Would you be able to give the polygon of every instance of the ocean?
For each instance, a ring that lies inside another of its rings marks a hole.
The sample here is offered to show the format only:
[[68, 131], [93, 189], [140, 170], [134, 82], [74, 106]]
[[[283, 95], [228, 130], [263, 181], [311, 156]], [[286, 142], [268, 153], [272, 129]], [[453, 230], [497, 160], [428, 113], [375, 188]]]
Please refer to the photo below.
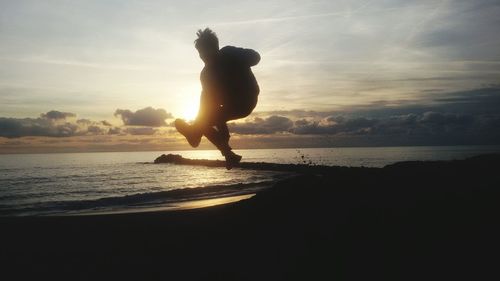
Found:
[[[179, 154], [186, 158], [197, 159], [223, 159], [219, 152], [214, 150], [190, 150], [186, 151], [114, 152], [44, 154], [12, 154], [0, 155], [0, 216], [55, 215], [74, 215], [117, 212], [137, 212], [155, 209], [174, 209], [193, 208], [237, 200], [248, 197], [258, 191], [271, 186], [277, 181], [292, 176], [290, 172], [258, 171], [236, 168], [229, 171], [224, 168], [216, 168], [167, 164], [152, 164], [153, 160], [163, 153]], [[500, 152], [500, 146], [445, 146], [424, 147], [314, 148], [234, 150], [243, 156], [243, 162], [264, 162], [320, 165], [380, 167], [400, 161], [425, 160], [444, 160], [461, 159], [482, 154]]]

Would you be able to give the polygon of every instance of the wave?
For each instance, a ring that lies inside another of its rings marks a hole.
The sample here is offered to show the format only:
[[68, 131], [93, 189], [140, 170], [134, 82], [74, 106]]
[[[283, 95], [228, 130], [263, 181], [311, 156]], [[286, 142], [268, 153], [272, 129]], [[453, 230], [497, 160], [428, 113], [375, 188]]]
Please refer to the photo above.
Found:
[[271, 186], [277, 181], [271, 180], [251, 183], [242, 183], [226, 185], [218, 185], [190, 188], [186, 188], [163, 191], [133, 194], [122, 196], [108, 197], [92, 200], [88, 200], [56, 201], [13, 206], [5, 206], [0, 205], [0, 216], [43, 215], [58, 214], [70, 212], [103, 210], [133, 207], [145, 207], [171, 203], [214, 198], [251, 194]]

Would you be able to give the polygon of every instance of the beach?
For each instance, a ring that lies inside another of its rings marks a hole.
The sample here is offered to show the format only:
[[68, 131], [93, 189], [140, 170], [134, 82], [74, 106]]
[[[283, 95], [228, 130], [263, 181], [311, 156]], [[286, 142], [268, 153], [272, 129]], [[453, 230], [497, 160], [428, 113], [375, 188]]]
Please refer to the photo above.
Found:
[[3, 244], [0, 262], [4, 276], [12, 276], [7, 280], [40, 279], [94, 280], [389, 280], [497, 279], [498, 245], [497, 215], [499, 211], [500, 155], [484, 155], [463, 160], [447, 161], [423, 161], [401, 162], [381, 168], [300, 166], [301, 170], [296, 176], [283, 180], [249, 198], [228, 204], [187, 210], [77, 216], [0, 217]]

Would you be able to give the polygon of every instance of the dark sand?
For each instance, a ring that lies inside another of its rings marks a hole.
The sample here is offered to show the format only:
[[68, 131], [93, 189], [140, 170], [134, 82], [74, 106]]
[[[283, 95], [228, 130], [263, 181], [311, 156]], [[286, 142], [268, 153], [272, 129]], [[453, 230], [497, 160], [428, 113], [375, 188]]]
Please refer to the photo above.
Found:
[[0, 261], [2, 280], [24, 280], [28, 277], [45, 280], [61, 279], [72, 280], [385, 280], [499, 280], [499, 243], [500, 155], [489, 155], [461, 161], [399, 163], [382, 169], [327, 167], [300, 168], [302, 174], [279, 183], [272, 188], [263, 191], [250, 199], [231, 204], [193, 210], [93, 216], [0, 218], [1, 240]]

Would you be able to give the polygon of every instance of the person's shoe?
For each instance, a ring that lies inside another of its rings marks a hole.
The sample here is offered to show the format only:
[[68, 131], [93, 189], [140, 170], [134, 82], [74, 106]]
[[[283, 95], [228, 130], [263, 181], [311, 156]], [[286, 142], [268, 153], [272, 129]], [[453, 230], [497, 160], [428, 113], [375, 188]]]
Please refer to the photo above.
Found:
[[242, 156], [238, 155], [231, 151], [230, 151], [224, 155], [225, 157], [225, 161], [227, 171], [228, 170], [230, 170], [240, 162], [242, 158]]
[[176, 128], [178, 132], [185, 136], [188, 142], [194, 148], [199, 146], [201, 140], [202, 134], [193, 128], [193, 126], [188, 124], [188, 123], [181, 119], [176, 119], [174, 123]]

